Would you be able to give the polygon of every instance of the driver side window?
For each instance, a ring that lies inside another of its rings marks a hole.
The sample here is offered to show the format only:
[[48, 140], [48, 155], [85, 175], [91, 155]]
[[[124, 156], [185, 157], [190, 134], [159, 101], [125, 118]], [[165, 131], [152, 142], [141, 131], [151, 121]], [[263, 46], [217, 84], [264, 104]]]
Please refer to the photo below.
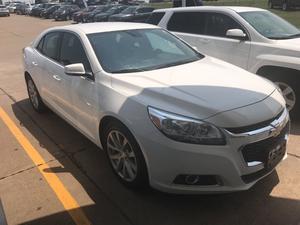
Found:
[[63, 35], [62, 44], [61, 43], [60, 61], [63, 65], [67, 65], [77, 63], [81, 63], [83, 64], [86, 71], [87, 72], [92, 72], [91, 67], [83, 47], [78, 37], [73, 34], [65, 32]]
[[240, 29], [244, 31], [241, 25], [235, 21], [235, 20], [228, 16], [220, 13], [206, 13], [206, 30], [205, 34], [207, 35], [221, 37], [226, 37], [226, 32], [230, 29]]

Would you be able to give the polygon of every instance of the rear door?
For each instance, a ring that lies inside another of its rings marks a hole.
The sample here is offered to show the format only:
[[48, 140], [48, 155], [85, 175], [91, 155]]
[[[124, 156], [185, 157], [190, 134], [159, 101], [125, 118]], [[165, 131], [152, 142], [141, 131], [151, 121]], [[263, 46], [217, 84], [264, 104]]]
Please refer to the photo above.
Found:
[[180, 37], [191, 45], [198, 48], [200, 52], [207, 53], [207, 51], [206, 47], [201, 44], [199, 39], [203, 37], [200, 36], [204, 33], [205, 27], [205, 16], [203, 13], [195, 12], [176, 12], [174, 13], [173, 13], [167, 25], [167, 30], [171, 31]]
[[63, 68], [61, 66], [58, 61], [60, 44], [61, 42], [61, 32], [51, 32], [46, 34], [43, 38], [43, 42], [39, 42], [42, 44], [42, 48], [39, 50], [41, 54], [37, 57], [39, 61], [35, 62], [41, 70], [40, 79], [41, 94], [44, 100], [50, 104], [53, 108], [58, 109], [57, 102], [58, 102], [57, 98], [61, 97], [60, 96], [56, 89], [57, 82], [56, 78]]

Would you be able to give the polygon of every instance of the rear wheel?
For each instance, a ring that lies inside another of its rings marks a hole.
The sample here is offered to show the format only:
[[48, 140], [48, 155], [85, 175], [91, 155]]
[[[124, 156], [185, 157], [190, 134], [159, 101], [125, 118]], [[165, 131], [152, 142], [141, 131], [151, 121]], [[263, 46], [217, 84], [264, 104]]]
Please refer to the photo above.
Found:
[[124, 125], [116, 121], [108, 123], [104, 129], [103, 136], [101, 139], [108, 159], [112, 168], [114, 172], [122, 183], [133, 188], [138, 188], [145, 187], [148, 182], [148, 178], [146, 166], [144, 158], [141, 150], [137, 142], [134, 137], [131, 133]]
[[34, 110], [40, 113], [46, 111], [46, 107], [43, 102], [38, 91], [34, 82], [30, 76], [27, 76], [26, 79], [27, 88], [29, 99], [31, 103], [32, 107], [33, 105]]

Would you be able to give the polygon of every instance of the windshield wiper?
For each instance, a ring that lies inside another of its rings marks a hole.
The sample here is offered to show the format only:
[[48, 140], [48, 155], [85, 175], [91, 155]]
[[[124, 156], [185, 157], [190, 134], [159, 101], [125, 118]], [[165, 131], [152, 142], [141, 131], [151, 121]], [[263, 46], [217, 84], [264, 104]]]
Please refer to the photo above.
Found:
[[186, 60], [183, 60], [175, 62], [168, 63], [154, 67], [151, 68], [153, 69], [160, 69], [170, 67], [184, 64], [196, 61], [198, 59], [190, 59]]
[[133, 68], [129, 69], [120, 69], [122, 70], [111, 71], [111, 73], [125, 73], [140, 72], [144, 72], [145, 70], [137, 68]]
[[289, 38], [293, 38], [300, 37], [300, 33], [296, 33], [298, 34], [294, 34], [287, 37]]
[[275, 37], [277, 36], [271, 37], [273, 36], [266, 37], [270, 39], [279, 40], [290, 39], [300, 37], [300, 33], [296, 33], [298, 34], [295, 34], [287, 36]]

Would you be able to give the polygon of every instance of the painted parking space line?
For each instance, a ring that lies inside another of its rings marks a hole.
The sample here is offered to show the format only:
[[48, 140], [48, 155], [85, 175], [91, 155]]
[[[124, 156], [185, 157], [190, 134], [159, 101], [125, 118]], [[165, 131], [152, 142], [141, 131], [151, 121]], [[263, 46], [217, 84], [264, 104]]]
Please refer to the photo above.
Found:
[[52, 170], [39, 153], [16, 125], [5, 111], [0, 106], [0, 117], [4, 123], [8, 128], [20, 144], [36, 166], [56, 195], [60, 202], [61, 202], [65, 209], [70, 215], [76, 225], [90, 225], [92, 224], [86, 216], [81, 208], [77, 202], [58, 177], [53, 173], [47, 172]]

